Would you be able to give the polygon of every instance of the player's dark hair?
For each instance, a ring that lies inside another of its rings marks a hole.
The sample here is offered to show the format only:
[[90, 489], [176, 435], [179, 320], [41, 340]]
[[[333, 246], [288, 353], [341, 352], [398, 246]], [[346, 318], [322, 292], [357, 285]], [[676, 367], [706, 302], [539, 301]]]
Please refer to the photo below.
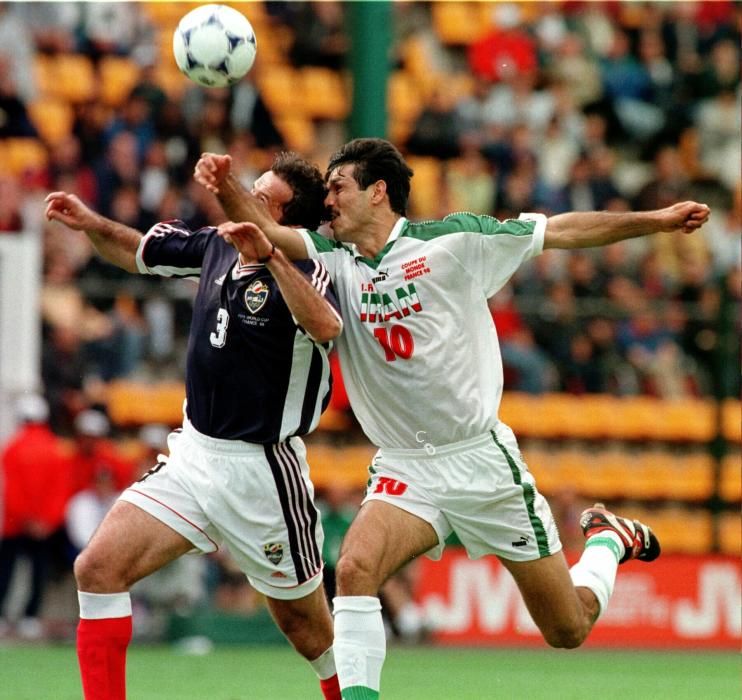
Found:
[[293, 192], [292, 200], [283, 206], [282, 224], [288, 226], [301, 226], [311, 230], [316, 230], [327, 217], [324, 202], [326, 191], [324, 180], [320, 170], [294, 152], [280, 152], [275, 158], [271, 167], [271, 171], [289, 185]]
[[391, 209], [396, 213], [404, 216], [406, 213], [410, 190], [410, 182], [413, 172], [395, 146], [386, 140], [377, 138], [359, 138], [351, 141], [340, 148], [331, 156], [326, 173], [326, 178], [337, 168], [345, 164], [354, 164], [353, 176], [360, 189], [365, 189], [375, 182], [382, 180], [386, 183]]

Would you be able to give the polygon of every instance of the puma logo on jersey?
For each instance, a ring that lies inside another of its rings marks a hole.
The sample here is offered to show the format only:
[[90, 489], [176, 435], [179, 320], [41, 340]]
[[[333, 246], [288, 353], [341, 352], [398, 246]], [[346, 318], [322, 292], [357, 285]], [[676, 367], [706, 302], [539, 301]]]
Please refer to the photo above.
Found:
[[422, 310], [422, 305], [420, 301], [414, 284], [412, 283], [394, 290], [393, 295], [386, 292], [378, 292], [373, 283], [362, 283], [361, 288], [360, 321], [370, 323], [384, 322], [393, 319], [399, 320]]

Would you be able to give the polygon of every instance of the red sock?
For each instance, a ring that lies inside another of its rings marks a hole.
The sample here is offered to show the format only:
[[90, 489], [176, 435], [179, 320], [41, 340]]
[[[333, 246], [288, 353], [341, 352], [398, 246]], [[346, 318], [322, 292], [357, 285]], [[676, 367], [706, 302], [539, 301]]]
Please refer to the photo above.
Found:
[[126, 650], [132, 636], [132, 617], [128, 617], [96, 619], [80, 619], [77, 632], [77, 651], [85, 700], [126, 700], [125, 670], [126, 662]]
[[336, 674], [324, 680], [320, 679], [320, 687], [325, 700], [342, 700], [338, 677]]

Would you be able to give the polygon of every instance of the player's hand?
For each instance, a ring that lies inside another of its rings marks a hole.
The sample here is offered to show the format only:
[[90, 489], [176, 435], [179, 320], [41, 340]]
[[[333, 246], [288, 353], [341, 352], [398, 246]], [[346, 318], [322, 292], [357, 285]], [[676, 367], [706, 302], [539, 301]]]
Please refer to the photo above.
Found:
[[220, 185], [230, 173], [231, 165], [231, 156], [211, 153], [203, 153], [201, 156], [194, 169], [194, 179], [206, 189], [214, 194], [218, 194]]
[[667, 231], [681, 231], [684, 233], [691, 233], [699, 228], [708, 221], [710, 213], [710, 208], [704, 204], [691, 201], [687, 201], [678, 203], [664, 209], [659, 210], [665, 223], [662, 230]]
[[74, 230], [94, 230], [97, 214], [84, 205], [76, 195], [63, 192], [52, 192], [44, 199], [47, 204], [45, 214], [47, 219], [61, 222]]
[[274, 248], [272, 243], [261, 229], [252, 222], [228, 222], [217, 227], [218, 235], [234, 246], [247, 261], [253, 261], [270, 256]]

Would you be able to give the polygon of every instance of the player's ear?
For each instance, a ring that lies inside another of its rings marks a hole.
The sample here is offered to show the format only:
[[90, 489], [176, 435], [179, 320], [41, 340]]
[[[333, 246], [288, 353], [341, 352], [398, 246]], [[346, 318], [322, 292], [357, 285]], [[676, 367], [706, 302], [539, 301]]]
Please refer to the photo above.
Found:
[[383, 180], [377, 180], [372, 186], [373, 189], [372, 194], [372, 201], [375, 205], [381, 203], [386, 195], [387, 191], [387, 183]]

